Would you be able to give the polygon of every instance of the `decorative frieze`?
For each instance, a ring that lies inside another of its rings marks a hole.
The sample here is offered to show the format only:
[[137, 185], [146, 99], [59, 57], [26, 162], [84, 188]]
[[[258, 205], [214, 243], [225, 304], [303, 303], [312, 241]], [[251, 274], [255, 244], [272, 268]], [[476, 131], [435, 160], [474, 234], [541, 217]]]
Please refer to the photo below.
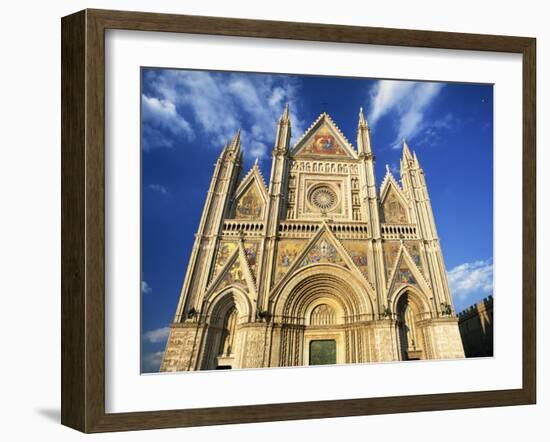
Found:
[[353, 163], [329, 161], [318, 161], [296, 160], [290, 162], [291, 172], [318, 172], [326, 174], [336, 174], [345, 175], [349, 174], [356, 175], [358, 174], [358, 168], [357, 164]]

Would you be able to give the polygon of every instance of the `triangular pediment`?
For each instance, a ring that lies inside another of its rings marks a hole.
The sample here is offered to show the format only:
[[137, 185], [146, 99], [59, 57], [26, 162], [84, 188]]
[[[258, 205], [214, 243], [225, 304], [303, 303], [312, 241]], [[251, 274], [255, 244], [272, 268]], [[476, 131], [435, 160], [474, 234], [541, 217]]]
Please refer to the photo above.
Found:
[[264, 218], [267, 205], [267, 190], [262, 176], [256, 163], [243, 179], [235, 192], [234, 204], [232, 211], [232, 216], [236, 219], [246, 219], [261, 220]]
[[400, 187], [389, 170], [388, 170], [381, 187], [380, 199], [384, 217], [384, 222], [388, 223], [405, 224], [410, 222], [408, 203]]
[[267, 187], [264, 179], [260, 169], [257, 160], [256, 161], [253, 166], [242, 179], [237, 188], [235, 192], [236, 197], [242, 194], [251, 183], [254, 182], [258, 188], [258, 190], [263, 197], [267, 200]]
[[344, 158], [351, 158], [356, 159], [357, 155], [353, 147], [346, 138], [327, 113], [323, 113], [302, 136], [298, 141], [292, 150], [292, 156]]
[[392, 293], [396, 289], [405, 285], [417, 286], [423, 291], [427, 293], [431, 290], [420, 269], [417, 267], [413, 259], [404, 244], [401, 244], [394, 267], [390, 270], [390, 276], [388, 279], [388, 293]]
[[423, 262], [421, 254], [420, 243], [417, 241], [403, 241], [403, 242], [396, 240], [392, 240], [388, 241], [385, 241], [383, 245], [383, 250], [387, 277], [389, 278], [401, 254], [401, 247], [404, 246], [409, 256], [415, 265], [422, 274], [425, 275]]
[[221, 290], [231, 285], [236, 285], [252, 293], [256, 293], [256, 288], [255, 279], [249, 263], [243, 242], [229, 244], [236, 245], [231, 254], [224, 264], [212, 280], [207, 291], [210, 293], [214, 291]]
[[[286, 259], [282, 253], [288, 253], [290, 256], [290, 264], [283, 273], [277, 275], [274, 292], [285, 283], [297, 271], [304, 267], [319, 264], [334, 264], [346, 268], [361, 277], [365, 276], [354, 262], [345, 248], [334, 235], [327, 224], [323, 223], [310, 241], [304, 246], [302, 240], [292, 240], [291, 248], [288, 246], [278, 252], [278, 266], [281, 258]], [[295, 241], [300, 241], [300, 243], [294, 244]], [[364, 281], [368, 284], [368, 279]]]
[[310, 244], [304, 256], [300, 257], [297, 267], [298, 268], [314, 264], [325, 264], [327, 263], [339, 265], [344, 267], [348, 267], [346, 261], [342, 255], [341, 251], [329, 233], [328, 228], [326, 232], [325, 230], [320, 237]]
[[387, 193], [390, 189], [391, 186], [401, 192], [401, 188], [393, 174], [389, 166], [390, 165], [386, 165], [386, 173], [382, 181], [380, 188], [380, 196], [382, 201], [385, 198]]

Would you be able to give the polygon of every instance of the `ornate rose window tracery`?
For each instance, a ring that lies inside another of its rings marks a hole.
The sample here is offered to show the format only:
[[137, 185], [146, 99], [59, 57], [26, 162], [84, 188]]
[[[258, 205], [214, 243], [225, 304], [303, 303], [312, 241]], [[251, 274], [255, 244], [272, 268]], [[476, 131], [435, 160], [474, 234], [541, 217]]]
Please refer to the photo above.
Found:
[[335, 191], [331, 187], [324, 185], [315, 187], [310, 193], [309, 198], [310, 203], [315, 207], [323, 211], [328, 211], [334, 208], [337, 204], [337, 196]]

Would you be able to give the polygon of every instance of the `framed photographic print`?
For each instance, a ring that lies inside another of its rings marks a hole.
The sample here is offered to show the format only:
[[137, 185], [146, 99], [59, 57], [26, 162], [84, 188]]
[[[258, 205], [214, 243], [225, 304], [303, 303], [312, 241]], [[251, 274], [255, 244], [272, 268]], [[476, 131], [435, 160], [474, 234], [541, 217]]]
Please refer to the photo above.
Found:
[[536, 221], [535, 214], [535, 40], [530, 38], [112, 11], [87, 10], [62, 18], [62, 423], [85, 432], [113, 431], [527, 404], [536, 403], [535, 306]]

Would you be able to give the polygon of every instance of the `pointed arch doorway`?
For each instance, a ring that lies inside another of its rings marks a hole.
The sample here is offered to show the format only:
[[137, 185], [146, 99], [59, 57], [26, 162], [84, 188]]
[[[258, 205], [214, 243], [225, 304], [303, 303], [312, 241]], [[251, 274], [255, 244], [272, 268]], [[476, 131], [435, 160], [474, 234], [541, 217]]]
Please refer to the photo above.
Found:
[[325, 301], [322, 300], [314, 306], [309, 314], [308, 326], [304, 333], [305, 342], [308, 346], [307, 365], [329, 365], [337, 363], [337, 341], [341, 341], [341, 333], [334, 329], [338, 319], [338, 314], [334, 307]]
[[231, 286], [213, 295], [206, 312], [207, 322], [201, 350], [202, 358], [201, 369], [212, 370], [221, 370], [241, 368], [242, 346], [242, 324], [250, 320], [250, 306], [246, 295], [239, 287]]
[[420, 307], [414, 299], [414, 295], [409, 291], [405, 291], [400, 296], [397, 302], [396, 312], [399, 337], [400, 355], [402, 360], [417, 360], [425, 358], [424, 349], [424, 342], [421, 329], [419, 328], [418, 324], [421, 313]]

